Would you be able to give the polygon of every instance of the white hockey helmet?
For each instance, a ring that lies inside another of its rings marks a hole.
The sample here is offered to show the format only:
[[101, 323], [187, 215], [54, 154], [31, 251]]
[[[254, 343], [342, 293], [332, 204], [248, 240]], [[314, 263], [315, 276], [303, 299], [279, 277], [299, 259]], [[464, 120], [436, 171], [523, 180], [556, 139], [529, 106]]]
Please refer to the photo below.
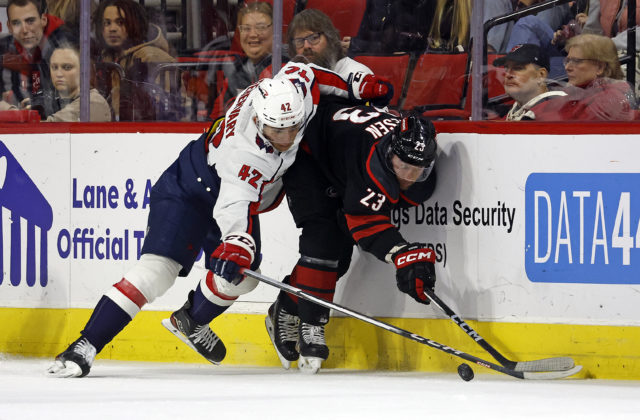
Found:
[[263, 79], [258, 85], [253, 100], [253, 107], [257, 120], [258, 131], [262, 134], [265, 125], [275, 128], [284, 128], [293, 127], [299, 125], [304, 121], [305, 113], [304, 99], [301, 91], [290, 81], [286, 79]]

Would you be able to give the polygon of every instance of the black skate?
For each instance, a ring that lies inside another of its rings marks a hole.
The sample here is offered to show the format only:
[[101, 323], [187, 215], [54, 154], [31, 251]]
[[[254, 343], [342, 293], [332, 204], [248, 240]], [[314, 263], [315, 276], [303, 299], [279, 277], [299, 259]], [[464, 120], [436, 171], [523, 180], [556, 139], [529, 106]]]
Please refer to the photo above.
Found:
[[317, 326], [301, 322], [299, 326], [299, 339], [297, 349], [300, 355], [298, 366], [301, 372], [315, 374], [320, 369], [322, 362], [328, 358], [329, 354], [329, 349], [326, 344], [324, 333], [324, 325]]
[[49, 367], [47, 372], [53, 376], [60, 377], [85, 377], [89, 372], [96, 355], [96, 349], [85, 337], [81, 337], [75, 341], [63, 352], [56, 357], [54, 364]]
[[298, 339], [298, 333], [299, 317], [298, 317], [287, 312], [277, 299], [268, 309], [268, 315], [265, 319], [265, 323], [267, 331], [282, 364], [285, 369], [289, 369], [292, 361], [298, 360], [299, 356], [296, 346]]
[[209, 325], [199, 325], [189, 316], [188, 311], [192, 304], [193, 290], [189, 295], [189, 299], [181, 309], [175, 312], [167, 319], [162, 320], [162, 325], [166, 328], [186, 344], [201, 355], [210, 362], [214, 364], [219, 364], [224, 358], [226, 354], [226, 348], [218, 336], [210, 329]]

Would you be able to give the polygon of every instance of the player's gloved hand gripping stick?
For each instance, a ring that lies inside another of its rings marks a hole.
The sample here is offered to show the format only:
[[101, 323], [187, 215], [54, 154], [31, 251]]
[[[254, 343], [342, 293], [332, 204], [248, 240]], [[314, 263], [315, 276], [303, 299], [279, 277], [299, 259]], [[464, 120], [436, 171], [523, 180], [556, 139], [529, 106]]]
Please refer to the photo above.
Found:
[[424, 244], [418, 243], [414, 243], [404, 245], [396, 249], [390, 257], [397, 269], [396, 274], [397, 286], [400, 291], [408, 294], [419, 303], [428, 304], [430, 303], [429, 299], [425, 293], [425, 290], [434, 290], [436, 280], [434, 262], [435, 264], [435, 252]]
[[255, 243], [252, 237], [244, 232], [238, 233], [231, 233], [222, 238], [222, 242], [214, 251], [211, 255], [211, 268], [214, 273], [228, 281], [237, 284], [242, 280], [241, 269], [250, 268], [254, 259], [256, 248]]

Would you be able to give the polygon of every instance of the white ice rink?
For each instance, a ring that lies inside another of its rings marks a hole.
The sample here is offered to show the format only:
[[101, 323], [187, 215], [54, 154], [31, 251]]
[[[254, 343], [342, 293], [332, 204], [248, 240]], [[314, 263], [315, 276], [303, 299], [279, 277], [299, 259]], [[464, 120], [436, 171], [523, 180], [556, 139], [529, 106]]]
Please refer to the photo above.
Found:
[[494, 419], [640, 419], [640, 381], [571, 380], [527, 381], [504, 376], [479, 374], [470, 382], [464, 382], [455, 374], [398, 373], [361, 371], [325, 370], [316, 375], [304, 375], [295, 370], [290, 371], [274, 368], [247, 368], [201, 365], [118, 362], [98, 360], [88, 377], [69, 379], [49, 378], [43, 373], [51, 360], [10, 358], [0, 356], [0, 420], [45, 419], [210, 419], [214, 420], [251, 419], [307, 420], [312, 419], [383, 419], [387, 420]]

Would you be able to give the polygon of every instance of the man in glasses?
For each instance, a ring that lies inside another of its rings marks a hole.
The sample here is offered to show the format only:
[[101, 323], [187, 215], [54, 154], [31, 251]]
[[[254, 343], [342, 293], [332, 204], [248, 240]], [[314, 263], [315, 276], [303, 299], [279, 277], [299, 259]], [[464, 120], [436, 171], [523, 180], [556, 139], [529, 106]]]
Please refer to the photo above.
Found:
[[[315, 296], [332, 302], [337, 281], [348, 270], [354, 244], [382, 261], [395, 265], [397, 287], [420, 303], [430, 303], [423, 290], [435, 288], [435, 252], [422, 243], [408, 243], [391, 220], [391, 212], [397, 208], [416, 206], [428, 199], [435, 189], [436, 132], [431, 122], [416, 114], [401, 119], [374, 107], [358, 106], [339, 101], [322, 101], [305, 137], [304, 146], [298, 153], [296, 161], [284, 177], [289, 206], [297, 226], [302, 229], [299, 244], [300, 257], [291, 274], [284, 281]], [[292, 361], [298, 360], [298, 368], [305, 372], [316, 373], [329, 354], [323, 331], [329, 320], [329, 309], [282, 292], [269, 309], [265, 322], [268, 332], [283, 366], [288, 369]]]
[[151, 190], [148, 226], [139, 262], [101, 298], [78, 339], [59, 355], [48, 371], [52, 375], [64, 377], [82, 377], [88, 374], [96, 355], [128, 324], [144, 305], [165, 293], [178, 276], [187, 276], [202, 248], [205, 254], [205, 267], [209, 270], [195, 290], [190, 292], [184, 306], [162, 322], [167, 329], [210, 362], [219, 364], [226, 355], [226, 349], [220, 338], [208, 327], [210, 322], [225, 311], [241, 295], [249, 292], [257, 286], [257, 281], [240, 275], [243, 268], [258, 269], [261, 261], [258, 213], [274, 208], [272, 204], [282, 197], [282, 176], [293, 163], [304, 132], [316, 111], [320, 93], [332, 93], [366, 100], [385, 93], [381, 85], [368, 86], [362, 79], [349, 85], [336, 74], [312, 65], [290, 62], [272, 79], [264, 79], [251, 85], [239, 94], [225, 118], [215, 122], [207, 132], [184, 148], [177, 159], [160, 177]]
[[316, 9], [305, 9], [294, 16], [288, 28], [288, 43], [290, 56], [302, 55], [311, 63], [330, 69], [339, 74], [344, 78], [351, 73], [373, 74], [373, 72], [366, 66], [350, 58], [345, 56], [341, 43], [340, 34], [326, 14]]
[[521, 44], [514, 47], [508, 54], [493, 61], [493, 66], [504, 67], [504, 79], [503, 84], [506, 92], [515, 102], [506, 117], [506, 121], [536, 120], [535, 107], [555, 97], [567, 95], [562, 91], [548, 91], [547, 80], [550, 66], [548, 57], [540, 47], [534, 44]]

